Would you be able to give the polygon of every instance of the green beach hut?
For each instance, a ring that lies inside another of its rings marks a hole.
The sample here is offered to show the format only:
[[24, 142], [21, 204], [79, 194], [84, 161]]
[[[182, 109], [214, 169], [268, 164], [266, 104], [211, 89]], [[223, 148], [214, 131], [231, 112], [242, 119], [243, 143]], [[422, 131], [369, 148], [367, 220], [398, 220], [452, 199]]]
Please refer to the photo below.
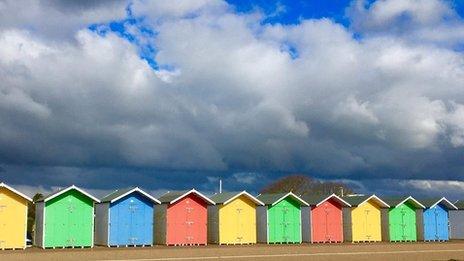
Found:
[[422, 227], [422, 224], [417, 225], [421, 222], [422, 211], [425, 207], [422, 203], [410, 196], [409, 197], [387, 198], [383, 198], [386, 203], [390, 205], [388, 212], [388, 222], [383, 223], [388, 225], [388, 229], [384, 228], [384, 232], [388, 232], [389, 241], [395, 242], [413, 241], [417, 241], [419, 233], [421, 232], [417, 230]]
[[94, 243], [94, 202], [99, 202], [99, 200], [78, 187], [73, 185], [65, 189], [62, 189], [40, 199], [36, 203], [36, 213], [35, 228], [36, 226], [34, 241], [35, 245], [44, 248], [84, 247], [93, 247]]
[[262, 194], [256, 198], [265, 204], [265, 206], [257, 206], [257, 222], [258, 242], [267, 243], [302, 243], [302, 235], [301, 206], [309, 206], [307, 202], [291, 192], [288, 193]]

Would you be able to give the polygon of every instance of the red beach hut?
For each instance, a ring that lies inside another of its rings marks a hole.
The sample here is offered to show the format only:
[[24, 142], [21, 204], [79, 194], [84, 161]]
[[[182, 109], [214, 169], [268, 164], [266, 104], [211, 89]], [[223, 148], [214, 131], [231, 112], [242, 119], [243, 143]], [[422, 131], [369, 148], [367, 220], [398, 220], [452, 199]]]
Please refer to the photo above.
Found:
[[303, 199], [310, 204], [311, 242], [314, 243], [334, 243], [343, 242], [343, 222], [342, 211], [343, 207], [350, 207], [350, 204], [334, 194], [330, 195], [310, 196]]
[[162, 206], [155, 208], [155, 239], [157, 244], [174, 245], [207, 245], [207, 204], [215, 205], [213, 201], [194, 189], [187, 191], [174, 191], [166, 193], [159, 198]]

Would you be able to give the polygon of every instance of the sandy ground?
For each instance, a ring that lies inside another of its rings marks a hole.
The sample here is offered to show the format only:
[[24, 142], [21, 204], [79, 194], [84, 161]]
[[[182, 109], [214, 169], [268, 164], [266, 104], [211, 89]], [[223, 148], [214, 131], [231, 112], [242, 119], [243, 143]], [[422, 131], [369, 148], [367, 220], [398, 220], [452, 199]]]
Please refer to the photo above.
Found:
[[50, 249], [44, 250], [36, 248], [30, 248], [25, 250], [5, 251], [0, 251], [0, 261], [13, 260], [47, 260], [92, 260], [111, 261], [122, 260], [129, 261], [188, 260], [231, 260], [235, 261], [244, 260], [337, 260], [352, 261], [367, 260], [371, 261], [396, 260], [464, 260], [464, 240], [444, 243], [398, 243], [352, 244], [348, 243], [331, 245], [312, 245], [308, 244], [296, 245], [267, 245], [263, 244], [243, 246], [218, 246], [214, 245], [194, 247], [171, 247], [159, 246], [144, 248], [116, 248], [96, 247], [92, 249]]

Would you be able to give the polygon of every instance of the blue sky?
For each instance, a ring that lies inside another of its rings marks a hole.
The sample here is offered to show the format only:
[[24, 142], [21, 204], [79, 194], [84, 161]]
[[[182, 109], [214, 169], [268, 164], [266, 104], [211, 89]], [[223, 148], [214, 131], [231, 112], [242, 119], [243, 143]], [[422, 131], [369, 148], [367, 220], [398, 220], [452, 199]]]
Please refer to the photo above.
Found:
[[229, 190], [247, 189], [257, 193], [266, 183], [291, 173], [303, 173], [322, 180], [344, 181], [359, 191], [386, 194], [400, 194], [411, 190], [419, 194], [438, 194], [444, 191], [456, 197], [464, 187], [464, 95], [462, 88], [464, 69], [464, 5], [463, 1], [431, 0], [404, 1], [394, 0], [223, 1], [219, 0], [173, 1], [120, 0], [92, 2], [44, 1], [31, 4], [26, 1], [6, 1], [0, 12], [0, 74], [5, 81], [0, 90], [0, 179], [29, 190], [45, 190], [74, 183], [96, 191], [141, 184], [154, 192], [195, 187], [211, 192], [217, 189], [218, 178], [222, 178]]
[[232, 0], [227, 2], [234, 5], [239, 12], [249, 12], [258, 9], [267, 14], [274, 15], [265, 21], [271, 23], [294, 24], [298, 23], [302, 19], [310, 19], [312, 18], [317, 19], [326, 17], [348, 26], [349, 22], [345, 15], [345, 10], [349, 5], [351, 1], [349, 0], [336, 0], [330, 1], [316, 0], [302, 1], [304, 0], [296, 1], [266, 1], [262, 0], [256, 1], [249, 0], [241, 1]]

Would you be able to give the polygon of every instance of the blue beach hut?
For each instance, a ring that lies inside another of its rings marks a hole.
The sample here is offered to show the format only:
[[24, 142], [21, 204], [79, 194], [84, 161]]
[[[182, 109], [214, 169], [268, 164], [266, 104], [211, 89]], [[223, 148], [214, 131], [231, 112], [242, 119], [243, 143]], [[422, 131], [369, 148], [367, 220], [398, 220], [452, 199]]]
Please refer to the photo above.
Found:
[[426, 207], [423, 211], [424, 237], [424, 241], [445, 241], [449, 240], [449, 215], [448, 211], [452, 209], [457, 209], [457, 207], [444, 197], [440, 199], [435, 199], [423, 200], [419, 201]]
[[136, 186], [135, 188], [117, 190], [101, 199], [101, 203], [96, 205], [96, 219], [95, 242], [97, 245], [112, 246], [149, 246], [153, 245], [154, 239], [154, 204], [161, 204], [158, 200]]

